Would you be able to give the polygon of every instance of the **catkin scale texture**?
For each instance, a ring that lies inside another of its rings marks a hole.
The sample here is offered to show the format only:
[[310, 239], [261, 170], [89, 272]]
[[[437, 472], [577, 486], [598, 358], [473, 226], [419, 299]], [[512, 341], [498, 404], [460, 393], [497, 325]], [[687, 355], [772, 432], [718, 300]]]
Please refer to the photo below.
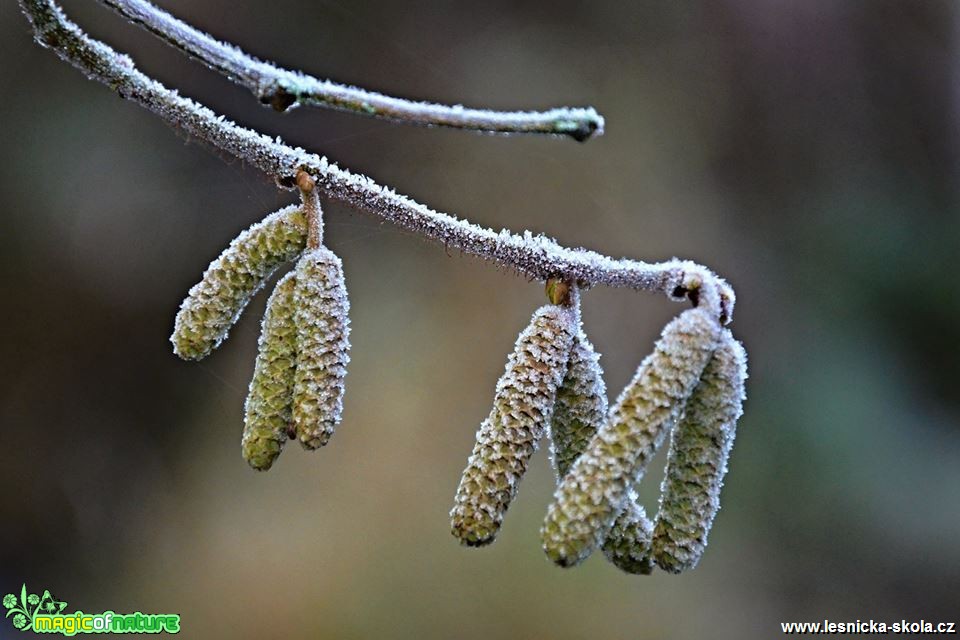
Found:
[[327, 443], [341, 419], [347, 367], [349, 360], [349, 304], [341, 260], [329, 249], [322, 247], [306, 251], [296, 266], [297, 282], [294, 294], [298, 347], [292, 418], [297, 437], [304, 448], [316, 449]]
[[259, 349], [253, 377], [250, 384], [245, 409], [245, 423], [242, 441], [243, 456], [252, 467], [262, 471], [270, 468], [288, 438], [287, 432], [291, 417], [291, 408], [296, 360], [297, 338], [294, 320], [294, 304], [295, 274], [291, 271], [279, 281], [267, 303], [259, 343]]
[[535, 312], [530, 323], [519, 336], [506, 365], [505, 371], [497, 383], [493, 409], [480, 426], [476, 442], [457, 491], [451, 515], [452, 532], [464, 544], [475, 547], [494, 541], [510, 503], [516, 494], [519, 483], [552, 415], [558, 387], [562, 381], [579, 320], [575, 308], [547, 304]]
[[200, 360], [221, 344], [250, 299], [277, 268], [294, 259], [305, 249], [307, 230], [306, 220], [300, 207], [291, 205], [272, 214], [243, 232], [210, 264], [199, 282], [190, 289], [177, 314], [171, 339], [176, 355], [187, 360]]
[[581, 328], [573, 342], [566, 373], [556, 395], [556, 400], [550, 426], [552, 457], [558, 480], [563, 478], [605, 420], [608, 409], [605, 384], [601, 372], [598, 355]]
[[617, 399], [606, 422], [558, 486], [541, 531], [545, 551], [552, 560], [562, 566], [573, 566], [587, 557], [604, 540], [629, 497], [629, 489], [637, 484], [665, 435], [676, 424], [687, 400], [716, 346], [720, 330], [718, 321], [698, 307], [682, 313], [665, 327], [652, 353], [645, 358], [634, 377]]
[[696, 566], [706, 546], [708, 534], [720, 506], [719, 497], [730, 451], [734, 442], [736, 422], [742, 413], [746, 372], [746, 356], [742, 346], [725, 330], [721, 342], [708, 364], [698, 385], [691, 396], [684, 415], [672, 436], [665, 476], [662, 484], [661, 501], [653, 538], [653, 551], [657, 564], [665, 571], [677, 573]]
[[647, 516], [643, 507], [637, 503], [636, 497], [631, 493], [622, 512], [616, 518], [603, 544], [603, 553], [610, 562], [626, 573], [648, 575], [653, 571], [652, 540], [654, 525]]

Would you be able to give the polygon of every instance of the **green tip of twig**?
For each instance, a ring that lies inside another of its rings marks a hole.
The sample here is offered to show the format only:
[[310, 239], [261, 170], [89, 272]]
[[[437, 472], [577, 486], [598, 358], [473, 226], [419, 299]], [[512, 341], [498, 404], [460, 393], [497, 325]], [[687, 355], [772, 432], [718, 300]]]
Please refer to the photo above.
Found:
[[592, 110], [583, 117], [576, 119], [561, 119], [556, 121], [554, 125], [554, 131], [559, 134], [563, 135], [567, 135], [579, 142], [584, 142], [593, 137], [602, 135], [604, 132], [604, 118]]

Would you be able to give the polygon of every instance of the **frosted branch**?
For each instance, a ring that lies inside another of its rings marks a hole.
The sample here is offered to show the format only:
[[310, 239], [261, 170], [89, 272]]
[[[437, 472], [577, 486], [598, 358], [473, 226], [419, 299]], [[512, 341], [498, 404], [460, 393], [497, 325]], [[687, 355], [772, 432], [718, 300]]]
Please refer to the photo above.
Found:
[[168, 88], [139, 71], [128, 56], [85, 34], [79, 27], [68, 19], [53, 0], [18, 0], [33, 27], [37, 41], [86, 74], [116, 91], [120, 96], [133, 101], [155, 113], [167, 123], [230, 154], [274, 177], [283, 186], [294, 187], [298, 170], [306, 171], [315, 179], [317, 187], [330, 199], [374, 214], [406, 230], [507, 267], [534, 279], [560, 278], [583, 286], [604, 285], [663, 293], [674, 299], [688, 298], [727, 322], [731, 318], [734, 304], [733, 289], [708, 269], [688, 261], [673, 260], [654, 264], [628, 259], [616, 259], [588, 250], [563, 247], [551, 239], [528, 231], [516, 235], [506, 230], [497, 232], [434, 210], [356, 173], [351, 173], [322, 157], [240, 126]]
[[104, 4], [181, 51], [200, 60], [208, 66], [253, 92], [261, 102], [281, 111], [300, 105], [323, 107], [402, 122], [506, 134], [534, 134], [565, 135], [581, 141], [603, 133], [603, 118], [592, 108], [556, 108], [545, 111], [524, 111], [508, 112], [444, 105], [407, 100], [317, 78], [295, 71], [285, 69], [255, 58], [233, 45], [222, 42], [144, 0], [99, 0]]

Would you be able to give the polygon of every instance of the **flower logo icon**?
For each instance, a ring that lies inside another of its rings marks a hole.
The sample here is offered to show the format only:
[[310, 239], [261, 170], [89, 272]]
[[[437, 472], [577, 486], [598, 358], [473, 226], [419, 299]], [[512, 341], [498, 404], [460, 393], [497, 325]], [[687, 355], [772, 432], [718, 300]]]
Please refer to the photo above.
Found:
[[25, 631], [33, 627], [35, 616], [39, 614], [61, 614], [68, 603], [56, 600], [48, 590], [44, 590], [42, 596], [32, 593], [28, 594], [24, 583], [18, 598], [15, 594], [8, 594], [3, 597], [2, 604], [7, 611], [5, 617], [12, 617], [12, 623], [15, 628]]

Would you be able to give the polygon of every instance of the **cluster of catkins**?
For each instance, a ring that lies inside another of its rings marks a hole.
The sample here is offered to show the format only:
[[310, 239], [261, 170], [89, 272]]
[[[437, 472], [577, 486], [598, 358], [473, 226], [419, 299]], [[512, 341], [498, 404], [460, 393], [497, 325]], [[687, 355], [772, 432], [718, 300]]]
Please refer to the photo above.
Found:
[[[535, 311], [528, 327], [520, 334], [497, 386], [493, 408], [478, 430], [476, 442], [461, 480], [451, 514], [453, 534], [466, 545], [479, 546], [493, 542], [531, 457], [545, 433], [549, 433], [558, 485], [541, 530], [543, 549], [550, 560], [563, 567], [577, 565], [599, 547], [613, 564], [627, 573], [649, 574], [655, 565], [673, 574], [696, 566], [706, 546], [708, 533], [719, 507], [719, 495], [744, 397], [747, 358], [739, 341], [702, 307], [686, 310], [666, 326], [652, 353], [643, 360], [634, 377], [609, 409], [599, 358], [582, 328], [577, 287], [552, 279], [546, 284], [550, 303]], [[667, 434], [672, 434], [658, 513], [652, 523], [633, 492]]]
[[[719, 495], [744, 397], [746, 352], [717, 318], [699, 306], [683, 312], [665, 327], [659, 341], [611, 408], [608, 404], [599, 358], [581, 326], [579, 289], [573, 284], [553, 278], [546, 283], [550, 303], [538, 309], [519, 338], [497, 385], [493, 409], [478, 430], [476, 443], [461, 480], [451, 514], [453, 534], [468, 546], [492, 543], [531, 459], [545, 433], [549, 433], [558, 486], [541, 530], [544, 552], [554, 563], [566, 567], [578, 564], [599, 547], [613, 564], [628, 573], [649, 574], [655, 565], [671, 573], [693, 568], [701, 558], [719, 503]], [[171, 339], [176, 354], [187, 360], [201, 360], [224, 341], [250, 299], [282, 265], [296, 260], [296, 267], [279, 280], [266, 305], [255, 368], [246, 404], [242, 449], [245, 460], [256, 470], [269, 470], [288, 439], [298, 439], [307, 450], [327, 444], [341, 418], [349, 342], [348, 301], [341, 260], [322, 244], [323, 224], [316, 184], [306, 171], [296, 176], [302, 202], [275, 212], [239, 235], [210, 266], [182, 303]], [[656, 451], [671, 432], [672, 436], [658, 514], [652, 523], [637, 500], [635, 490]]]
[[317, 449], [328, 442], [341, 418], [346, 368], [349, 358], [349, 305], [340, 258], [322, 244], [322, 215], [314, 180], [304, 171], [297, 176], [303, 204], [283, 208], [241, 233], [210, 265], [199, 282], [191, 288], [177, 315], [171, 340], [176, 354], [186, 360], [201, 360], [224, 341], [250, 299], [282, 265], [297, 260], [296, 267], [280, 279], [268, 301], [259, 340], [259, 350], [245, 408], [245, 423], [242, 440], [243, 457], [257, 470], [269, 469], [288, 439], [298, 439], [305, 449]]

